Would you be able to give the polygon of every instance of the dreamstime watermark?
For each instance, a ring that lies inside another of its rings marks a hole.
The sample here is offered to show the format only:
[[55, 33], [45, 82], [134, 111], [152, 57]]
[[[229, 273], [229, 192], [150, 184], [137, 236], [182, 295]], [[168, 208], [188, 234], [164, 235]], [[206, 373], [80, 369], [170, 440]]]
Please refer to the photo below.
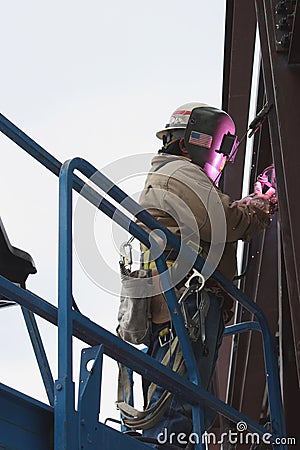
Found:
[[230, 429], [226, 432], [224, 432], [219, 436], [212, 432], [205, 431], [201, 436], [193, 432], [188, 435], [182, 432], [177, 434], [173, 432], [169, 434], [166, 428], [156, 437], [159, 444], [184, 445], [193, 444], [220, 445], [225, 443], [233, 445], [241, 444], [257, 445], [261, 444], [272, 445], [296, 445], [296, 437], [276, 437], [272, 439], [272, 434], [268, 432], [261, 435], [259, 433], [247, 431], [248, 427], [246, 422], [241, 421], [236, 424], [236, 430]]
[[[111, 234], [103, 236], [96, 226], [97, 208], [92, 208], [85, 198], [89, 196], [91, 188], [100, 193], [98, 203], [93, 205], [101, 209], [107, 200], [113, 203], [110, 194], [114, 184], [121, 186], [124, 181], [129, 181], [133, 186], [141, 175], [144, 180], [149, 169], [149, 163], [154, 154], [140, 154], [125, 157], [115, 161], [94, 174], [82, 189], [75, 206], [74, 217], [74, 241], [75, 251], [82, 268], [90, 279], [103, 290], [119, 297], [120, 292], [120, 276], [117, 264], [113, 267], [109, 262], [102, 247], [103, 243], [110, 242], [117, 249], [130, 238], [130, 220], [124, 222], [121, 228], [115, 224], [120, 222], [120, 214], [116, 210], [110, 214], [111, 218]], [[204, 205], [203, 224], [199, 224], [199, 219], [195, 210], [191, 210], [181, 196], [170, 192], [166, 201], [166, 191], [162, 189], [152, 189], [152, 200], [163, 215], [168, 214], [172, 221], [177, 224], [182, 242], [195, 250], [194, 258], [186, 258], [183, 246], [179, 250], [175, 263], [168, 272], [167, 276], [171, 276], [171, 287], [176, 286], [189, 272], [193, 266], [198, 252], [201, 248], [201, 239], [208, 240], [208, 234], [210, 244], [201, 273], [206, 279], [214, 272], [222, 257], [226, 240], [226, 219], [224, 210], [216, 189], [209, 182], [200, 187], [197, 180], [193, 180], [184, 168], [184, 160], [175, 159], [159, 169], [159, 173], [180, 183], [193, 199], [194, 205]], [[151, 255], [155, 259], [163, 253], [166, 248], [167, 238], [161, 230], [153, 230], [150, 235], [150, 247]], [[129, 197], [125, 197], [120, 201], [121, 211], [125, 212], [132, 203]], [[146, 297], [149, 284], [145, 279], [138, 278], [133, 281], [139, 285], [143, 285]], [[162, 293], [162, 285], [154, 280], [153, 285], [158, 292], [151, 291], [151, 295]], [[96, 185], [104, 182], [105, 186], [101, 193]], [[138, 200], [140, 192], [135, 191], [130, 195]], [[138, 206], [133, 215], [137, 214], [143, 209]], [[136, 251], [136, 260], [139, 264], [140, 254]], [[159, 274], [152, 278], [160, 279]]]

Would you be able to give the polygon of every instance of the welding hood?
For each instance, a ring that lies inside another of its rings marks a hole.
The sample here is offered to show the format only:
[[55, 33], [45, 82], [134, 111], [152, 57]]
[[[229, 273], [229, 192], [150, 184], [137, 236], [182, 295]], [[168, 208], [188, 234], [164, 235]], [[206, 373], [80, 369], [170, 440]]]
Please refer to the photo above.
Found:
[[208, 176], [213, 180], [217, 179], [225, 165], [226, 161], [233, 162], [237, 145], [237, 138], [235, 135], [235, 125], [232, 118], [224, 111], [210, 106], [198, 107], [192, 110], [186, 129], [184, 137], [185, 146], [192, 161], [204, 169]]

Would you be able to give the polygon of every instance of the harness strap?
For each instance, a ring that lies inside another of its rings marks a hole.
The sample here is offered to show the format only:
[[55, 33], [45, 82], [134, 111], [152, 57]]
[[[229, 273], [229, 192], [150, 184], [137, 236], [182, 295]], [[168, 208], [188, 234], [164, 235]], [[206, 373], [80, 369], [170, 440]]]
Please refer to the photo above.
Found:
[[[146, 269], [144, 270], [151, 269], [156, 269], [156, 265], [155, 261], [151, 258], [151, 253], [149, 249], [143, 244], [140, 245], [141, 249], [141, 268]], [[163, 255], [165, 257], [167, 266], [172, 266], [178, 255], [178, 252], [172, 249], [168, 249], [170, 250], [164, 250]]]
[[[166, 390], [156, 403], [151, 407], [149, 407], [152, 398], [157, 386], [155, 383], [151, 383], [148, 391], [147, 406], [144, 411], [140, 411], [128, 404], [130, 397], [130, 382], [128, 373], [126, 367], [122, 365], [119, 365], [118, 401], [116, 403], [117, 407], [121, 412], [123, 416], [123, 423], [130, 428], [137, 429], [148, 429], [154, 426], [160, 420], [167, 408], [171, 399], [172, 394]], [[175, 337], [168, 352], [166, 354], [161, 363], [167, 366], [175, 352], [176, 351], [174, 363], [172, 369], [174, 371], [181, 375], [185, 374], [185, 366], [182, 354], [177, 337]], [[124, 396], [126, 400], [124, 402]]]
[[[176, 336], [173, 341], [170, 348], [166, 353], [162, 361], [161, 362], [163, 365], [168, 366], [173, 355], [176, 349], [176, 353], [174, 363], [172, 369], [173, 371], [178, 372], [178, 370], [183, 359], [181, 350], [178, 344], [178, 337]], [[147, 405], [147, 409], [149, 406], [152, 398], [157, 386], [155, 383], [151, 383], [148, 390]]]
[[[219, 283], [211, 277], [205, 280], [205, 289], [209, 292], [213, 293], [220, 298], [220, 308], [222, 309], [225, 323], [228, 323], [231, 319], [233, 315], [232, 311], [233, 305], [233, 299]], [[142, 253], [141, 254], [141, 267], [146, 270], [149, 269], [151, 270], [156, 269], [156, 265], [155, 261], [151, 260], [151, 256], [150, 251], [144, 244], [141, 244]], [[165, 250], [164, 255], [166, 259], [166, 263], [168, 267], [173, 266], [178, 254], [176, 251], [171, 249], [172, 250]], [[177, 289], [181, 289], [185, 285], [192, 275], [192, 271], [189, 272], [176, 286]]]

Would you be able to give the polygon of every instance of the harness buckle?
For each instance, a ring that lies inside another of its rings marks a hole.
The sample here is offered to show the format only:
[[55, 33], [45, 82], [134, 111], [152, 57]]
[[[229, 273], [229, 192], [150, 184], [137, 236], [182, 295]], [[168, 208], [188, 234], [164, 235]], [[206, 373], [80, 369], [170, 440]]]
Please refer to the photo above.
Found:
[[158, 338], [160, 346], [163, 347], [169, 344], [174, 338], [174, 336], [171, 328], [167, 327], [166, 327], [159, 332]]

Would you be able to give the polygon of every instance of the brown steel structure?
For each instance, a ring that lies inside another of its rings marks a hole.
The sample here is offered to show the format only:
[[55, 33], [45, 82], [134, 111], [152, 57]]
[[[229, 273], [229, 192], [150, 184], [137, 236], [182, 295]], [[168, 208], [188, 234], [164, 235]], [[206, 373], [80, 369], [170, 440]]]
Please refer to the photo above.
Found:
[[[243, 263], [245, 274], [241, 279], [241, 288], [258, 303], [267, 316], [277, 346], [287, 431], [287, 435], [297, 439], [297, 444], [292, 448], [300, 448], [300, 432], [298, 407], [300, 403], [300, 246], [300, 213], [298, 202], [300, 183], [299, 133], [300, 127], [300, 1], [285, 0], [227, 0], [224, 64], [223, 107], [235, 118], [238, 136], [244, 135], [253, 117], [249, 117], [256, 30], [258, 30], [261, 52], [261, 64], [256, 107], [257, 113], [267, 101], [271, 108], [268, 117], [254, 137], [250, 179], [252, 183], [264, 168], [274, 162], [278, 187], [279, 211], [274, 217], [270, 228], [245, 247]], [[217, 369], [217, 389], [220, 397], [255, 420], [267, 425], [269, 418], [261, 340], [258, 334], [252, 332], [226, 340], [222, 347]], [[240, 198], [244, 176], [245, 140], [241, 145], [234, 166], [227, 169], [224, 178], [224, 190], [233, 198]], [[251, 319], [250, 313], [239, 306], [236, 312], [238, 322]], [[241, 445], [237, 448], [250, 448]]]

